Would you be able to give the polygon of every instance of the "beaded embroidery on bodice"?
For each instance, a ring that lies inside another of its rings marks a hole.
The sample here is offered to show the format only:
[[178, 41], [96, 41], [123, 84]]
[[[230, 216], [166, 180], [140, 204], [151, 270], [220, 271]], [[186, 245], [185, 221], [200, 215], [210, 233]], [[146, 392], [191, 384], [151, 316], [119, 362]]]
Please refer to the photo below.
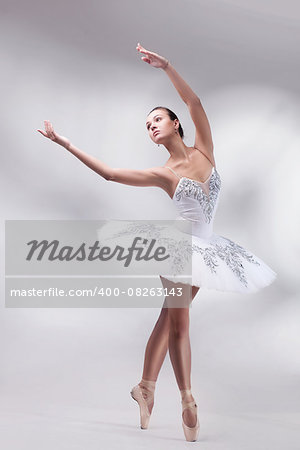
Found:
[[169, 167], [165, 165], [180, 179], [177, 185], [172, 198], [178, 211], [180, 218], [186, 219], [197, 223], [197, 235], [206, 237], [212, 233], [212, 229], [213, 221], [217, 207], [219, 198], [219, 194], [221, 186], [221, 180], [217, 170], [213, 167], [210, 175], [206, 181], [202, 182], [182, 176], [181, 177]]

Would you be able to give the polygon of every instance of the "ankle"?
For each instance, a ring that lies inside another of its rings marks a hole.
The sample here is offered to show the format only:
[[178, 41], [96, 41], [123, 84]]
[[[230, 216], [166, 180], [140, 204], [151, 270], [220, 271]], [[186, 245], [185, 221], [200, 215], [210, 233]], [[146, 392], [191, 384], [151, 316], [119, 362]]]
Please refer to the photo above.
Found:
[[139, 384], [141, 388], [144, 388], [149, 391], [154, 392], [156, 385], [156, 381], [150, 380], [146, 380], [143, 378], [142, 378], [140, 383]]
[[181, 397], [181, 401], [184, 402], [189, 402], [194, 400], [191, 390], [192, 389], [183, 389], [181, 390], [180, 391]]

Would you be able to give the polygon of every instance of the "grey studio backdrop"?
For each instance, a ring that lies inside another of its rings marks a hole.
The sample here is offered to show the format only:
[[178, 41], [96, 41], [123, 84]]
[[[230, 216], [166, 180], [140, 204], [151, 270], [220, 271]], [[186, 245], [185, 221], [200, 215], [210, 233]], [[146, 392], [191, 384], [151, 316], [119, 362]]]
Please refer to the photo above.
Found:
[[245, 246], [264, 259], [279, 275], [273, 285], [253, 296], [200, 290], [191, 307], [192, 389], [198, 403], [201, 428], [199, 444], [204, 449], [299, 449], [299, 239], [299, 66], [300, 6], [293, 1], [145, 1], [19, 1], [1, 2], [0, 44], [1, 52], [1, 233], [2, 306], [1, 313], [1, 446], [11, 450], [40, 449], [157, 448], [183, 448], [180, 397], [168, 355], [159, 376], [150, 430], [143, 432], [138, 428], [138, 409], [129, 396], [130, 388], [140, 380], [145, 346], [159, 312], [156, 308], [5, 308], [4, 289], [4, 220], [107, 220], [111, 219], [172, 220], [175, 212], [168, 196], [161, 189], [136, 187], [106, 182], [64, 149], [47, 140], [36, 131], [47, 118], [59, 133], [70, 138], [75, 145], [112, 166], [140, 169], [164, 164], [169, 153], [150, 142], [145, 125], [146, 114], [156, 105], [166, 105], [177, 113], [183, 125], [186, 145], [193, 145], [194, 130], [186, 108], [165, 74], [141, 62], [135, 48], [137, 42], [167, 57], [200, 97], [211, 123], [217, 166], [223, 181], [220, 204], [215, 221], [215, 231]]

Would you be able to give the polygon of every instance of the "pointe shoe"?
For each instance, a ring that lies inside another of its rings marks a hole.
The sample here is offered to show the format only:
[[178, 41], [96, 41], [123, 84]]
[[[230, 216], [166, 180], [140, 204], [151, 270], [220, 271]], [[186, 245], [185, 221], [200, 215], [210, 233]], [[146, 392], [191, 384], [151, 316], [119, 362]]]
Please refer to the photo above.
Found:
[[[132, 398], [139, 404], [140, 412], [140, 425], [141, 429], [148, 429], [149, 422], [151, 415], [148, 405], [153, 402], [155, 386], [156, 381], [142, 380], [141, 385], [139, 384], [133, 387], [130, 393]], [[146, 395], [146, 398], [143, 396]]]
[[[184, 400], [182, 400], [182, 425], [186, 440], [190, 442], [193, 442], [197, 440], [200, 428], [200, 425], [197, 412], [197, 406], [194, 400], [189, 402]], [[194, 427], [190, 427], [185, 424], [183, 418], [183, 413], [185, 409], [190, 409], [196, 412], [197, 416], [197, 421], [195, 426]]]

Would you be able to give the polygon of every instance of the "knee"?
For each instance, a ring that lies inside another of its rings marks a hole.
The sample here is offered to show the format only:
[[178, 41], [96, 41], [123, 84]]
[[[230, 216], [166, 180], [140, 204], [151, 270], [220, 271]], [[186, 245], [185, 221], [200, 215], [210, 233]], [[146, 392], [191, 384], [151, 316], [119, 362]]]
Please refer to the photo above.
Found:
[[189, 324], [187, 321], [177, 320], [170, 320], [170, 324], [169, 331], [173, 336], [174, 338], [179, 339], [186, 337], [189, 333]]

